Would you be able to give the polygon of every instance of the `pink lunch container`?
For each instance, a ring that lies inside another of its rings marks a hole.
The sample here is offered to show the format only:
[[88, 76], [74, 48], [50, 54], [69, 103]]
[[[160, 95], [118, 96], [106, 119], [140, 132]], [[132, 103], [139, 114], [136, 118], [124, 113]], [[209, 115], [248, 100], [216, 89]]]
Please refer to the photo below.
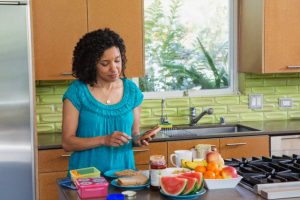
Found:
[[75, 184], [77, 188], [77, 191], [81, 199], [82, 198], [90, 198], [103, 197], [107, 196], [108, 190], [108, 183], [103, 176], [98, 178], [79, 178], [75, 180]]

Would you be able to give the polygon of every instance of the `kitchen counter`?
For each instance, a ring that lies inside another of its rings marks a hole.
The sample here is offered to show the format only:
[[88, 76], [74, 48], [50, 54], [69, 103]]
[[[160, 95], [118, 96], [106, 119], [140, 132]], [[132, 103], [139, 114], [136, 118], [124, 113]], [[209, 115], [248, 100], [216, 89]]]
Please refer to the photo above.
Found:
[[[198, 198], [200, 199], [211, 200], [263, 200], [263, 198], [243, 188], [243, 187], [238, 186], [235, 188], [231, 189], [227, 189], [207, 190], [206, 193], [202, 196]], [[167, 199], [158, 192], [160, 191], [155, 191], [148, 189], [143, 189], [145, 190], [140, 190], [136, 191], [137, 193], [136, 200], [162, 200]], [[77, 194], [76, 190], [71, 190], [58, 186], [59, 188], [59, 200], [76, 200], [80, 199]], [[116, 193], [120, 193], [125, 190], [122, 190], [118, 189], [110, 185], [109, 190], [109, 194]], [[103, 200], [107, 198], [98, 198], [96, 199], [90, 199], [93, 200]], [[295, 200], [295, 198], [292, 199]]]
[[[239, 123], [239, 124], [261, 130], [261, 132], [241, 132], [237, 133], [219, 134], [214, 134], [212, 135], [208, 134], [204, 134], [200, 136], [194, 137], [181, 137], [176, 139], [175, 137], [171, 138], [167, 137], [163, 134], [159, 133], [153, 140], [153, 142], [165, 141], [169, 141], [189, 139], [194, 139], [215, 138], [228, 137], [241, 136], [266, 135], [270, 135], [275, 136], [273, 135], [300, 134], [300, 120], [284, 120], [282, 121], [263, 121], [243, 122]], [[61, 135], [60, 131], [55, 133], [42, 133], [38, 134], [38, 146], [39, 150], [52, 149], [57, 149], [62, 148], [61, 143]]]

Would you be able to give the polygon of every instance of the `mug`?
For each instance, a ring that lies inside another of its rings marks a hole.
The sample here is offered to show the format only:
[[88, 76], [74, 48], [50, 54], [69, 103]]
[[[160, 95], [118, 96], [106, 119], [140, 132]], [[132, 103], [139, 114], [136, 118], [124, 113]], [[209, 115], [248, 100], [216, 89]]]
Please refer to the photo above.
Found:
[[[193, 155], [192, 151], [188, 150], [175, 150], [173, 155], [172, 153], [170, 156], [170, 160], [172, 165], [177, 167], [181, 167], [181, 160], [183, 159], [188, 161], [192, 161], [192, 157]], [[173, 160], [173, 159], [175, 156], [175, 164]]]

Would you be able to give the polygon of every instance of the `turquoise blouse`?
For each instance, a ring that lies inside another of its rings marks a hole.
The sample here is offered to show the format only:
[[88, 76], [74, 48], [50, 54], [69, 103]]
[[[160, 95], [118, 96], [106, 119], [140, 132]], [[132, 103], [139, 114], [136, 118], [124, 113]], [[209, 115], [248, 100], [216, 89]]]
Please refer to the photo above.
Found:
[[[134, 118], [133, 109], [140, 105], [143, 100], [143, 94], [133, 82], [125, 78], [122, 79], [124, 87], [123, 97], [119, 103], [110, 105], [103, 104], [94, 98], [90, 92], [86, 84], [78, 80], [73, 81], [63, 96], [63, 100], [67, 99], [70, 100], [75, 107], [79, 112], [79, 116], [78, 127], [76, 132], [76, 136], [84, 138], [109, 135], [115, 131], [120, 131], [125, 133], [130, 136], [132, 135], [132, 127]], [[101, 171], [102, 173], [108, 170], [117, 169], [134, 169], [135, 165], [131, 142], [119, 147], [101, 146], [91, 149], [73, 152], [69, 161], [69, 170], [90, 167], [95, 167]]]

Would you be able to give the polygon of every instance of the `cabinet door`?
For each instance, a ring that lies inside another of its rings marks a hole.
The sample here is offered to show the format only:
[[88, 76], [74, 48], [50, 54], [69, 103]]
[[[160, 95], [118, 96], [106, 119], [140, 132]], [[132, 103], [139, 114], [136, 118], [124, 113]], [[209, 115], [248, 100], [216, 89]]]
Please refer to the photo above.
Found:
[[[264, 20], [265, 32], [264, 36], [265, 38], [265, 46], [264, 50], [265, 60], [265, 72], [300, 72], [300, 30], [300, 14], [299, 10], [300, 6], [300, 0], [265, 0], [265, 10], [264, 8], [265, 16]], [[288, 66], [298, 66], [298, 68], [288, 68]]]
[[55, 80], [72, 79], [71, 73], [72, 69], [71, 65], [72, 63], [72, 59], [73, 49], [80, 37], [87, 32], [87, 8], [85, 0], [61, 0], [57, 1], [49, 0], [32, 0], [32, 19], [33, 37], [34, 61], [36, 80]]
[[66, 171], [68, 168], [68, 159], [70, 155], [71, 154], [66, 152], [62, 149], [56, 149], [54, 150], [39, 150], [38, 153], [38, 167], [39, 173], [50, 172]]
[[44, 173], [40, 173], [39, 176], [39, 200], [50, 200], [59, 199], [58, 186], [56, 182], [58, 178], [62, 178], [66, 177], [67, 173], [67, 171], [64, 171], [60, 172]]
[[124, 39], [126, 47], [127, 65], [126, 63], [127, 68], [125, 72], [127, 77], [139, 77], [144, 75], [144, 60], [143, 37], [143, 0], [88, 0], [88, 30], [90, 31], [106, 27], [111, 29], [117, 32]]
[[256, 157], [263, 156], [269, 156], [269, 150], [270, 152], [269, 143], [269, 136], [264, 135], [266, 136], [257, 136], [239, 137], [235, 137], [221, 138], [220, 141], [220, 149], [219, 151], [224, 159], [231, 158], [239, 158], [244, 157], [246, 158], [254, 156]]
[[215, 145], [218, 151], [219, 147], [219, 139], [200, 139], [198, 140], [188, 140], [174, 141], [168, 142], [168, 165], [169, 167], [173, 167], [170, 161], [170, 155], [174, 153], [175, 150], [189, 150], [193, 148], [198, 144], [208, 144]]

